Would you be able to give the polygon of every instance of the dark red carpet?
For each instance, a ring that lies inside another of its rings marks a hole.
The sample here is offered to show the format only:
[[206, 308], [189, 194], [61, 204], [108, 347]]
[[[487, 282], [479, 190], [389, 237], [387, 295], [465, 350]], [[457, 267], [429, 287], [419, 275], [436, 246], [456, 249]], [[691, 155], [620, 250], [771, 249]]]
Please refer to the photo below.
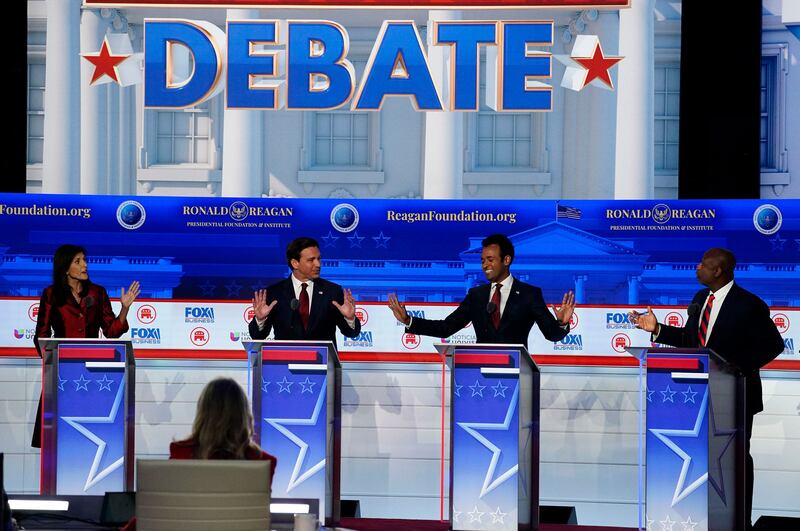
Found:
[[[381, 519], [359, 518], [342, 518], [339, 526], [360, 531], [449, 531], [449, 522], [419, 520]], [[635, 531], [635, 528], [628, 528], [597, 526], [586, 526], [559, 524], [540, 524], [540, 531]]]

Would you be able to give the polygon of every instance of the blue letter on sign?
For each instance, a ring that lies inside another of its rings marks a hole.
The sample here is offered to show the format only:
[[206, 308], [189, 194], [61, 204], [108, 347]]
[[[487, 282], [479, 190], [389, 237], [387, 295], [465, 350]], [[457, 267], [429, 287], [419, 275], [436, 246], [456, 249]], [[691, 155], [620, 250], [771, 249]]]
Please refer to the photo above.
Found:
[[346, 58], [349, 42], [346, 30], [334, 22], [303, 22], [295, 21], [289, 23], [288, 66], [287, 78], [289, 87], [287, 108], [296, 110], [315, 109], [334, 109], [346, 103], [351, 97], [355, 83], [353, 66]]
[[[222, 54], [215, 40], [224, 37], [219, 29], [209, 23], [188, 21], [151, 21], [145, 20], [145, 107], [185, 108], [197, 105], [216, 93], [217, 83], [222, 73], [223, 65], [221, 58]], [[177, 46], [184, 46], [192, 56], [194, 64], [192, 75], [188, 79], [179, 81], [175, 80], [176, 61], [175, 56]]]
[[551, 77], [552, 58], [550, 53], [529, 51], [528, 45], [553, 46], [553, 22], [500, 22], [503, 39], [500, 52], [502, 60], [503, 81], [500, 87], [502, 98], [499, 110], [518, 111], [549, 111], [552, 107], [552, 87], [534, 79]]
[[451, 48], [451, 58], [455, 58], [450, 64], [452, 83], [450, 87], [449, 104], [451, 110], [461, 111], [468, 110], [478, 110], [479, 65], [480, 45], [496, 45], [496, 24], [491, 22], [436, 22], [434, 24], [434, 44], [449, 44]]
[[380, 32], [369, 58], [352, 110], [379, 110], [385, 96], [406, 95], [413, 97], [417, 108], [421, 110], [443, 110], [441, 100], [431, 77], [421, 40], [413, 21], [384, 21]]
[[229, 21], [227, 26], [228, 40], [228, 61], [227, 106], [231, 108], [254, 108], [277, 109], [279, 100], [278, 92], [281, 81], [266, 81], [262, 78], [276, 78], [276, 51], [255, 51], [252, 45], [267, 44], [277, 44], [275, 21]]

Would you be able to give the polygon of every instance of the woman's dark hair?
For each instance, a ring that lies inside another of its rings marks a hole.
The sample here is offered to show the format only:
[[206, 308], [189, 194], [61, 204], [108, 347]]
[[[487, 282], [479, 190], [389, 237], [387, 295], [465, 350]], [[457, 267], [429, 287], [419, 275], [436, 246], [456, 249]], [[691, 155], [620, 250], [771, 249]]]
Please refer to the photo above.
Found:
[[[65, 244], [58, 247], [54, 253], [53, 262], [53, 286], [56, 304], [60, 305], [64, 304], [70, 295], [70, 288], [67, 282], [67, 273], [72, 262], [76, 255], [80, 253], [86, 254], [85, 249], [80, 246], [69, 244]], [[82, 287], [81, 291], [85, 292], [89, 284], [89, 280], [81, 281]]]

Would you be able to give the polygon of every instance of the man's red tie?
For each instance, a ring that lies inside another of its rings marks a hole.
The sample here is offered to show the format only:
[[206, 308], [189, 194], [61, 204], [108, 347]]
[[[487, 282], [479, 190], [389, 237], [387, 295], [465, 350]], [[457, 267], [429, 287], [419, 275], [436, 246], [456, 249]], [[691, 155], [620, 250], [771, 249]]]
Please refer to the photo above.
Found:
[[491, 320], [493, 325], [495, 329], [499, 329], [501, 317], [500, 309], [501, 297], [500, 288], [501, 290], [502, 284], [498, 282], [495, 286], [495, 290], [493, 294], [490, 302], [494, 305], [494, 309], [491, 315]]
[[301, 284], [302, 289], [299, 298], [299, 312], [302, 323], [304, 329], [308, 329], [309, 313], [309, 298], [307, 290], [309, 284], [305, 283]]
[[698, 332], [700, 344], [701, 347], [706, 345], [710, 315], [713, 305], [714, 299], [714, 295], [715, 294], [711, 293], [708, 299], [703, 313]]

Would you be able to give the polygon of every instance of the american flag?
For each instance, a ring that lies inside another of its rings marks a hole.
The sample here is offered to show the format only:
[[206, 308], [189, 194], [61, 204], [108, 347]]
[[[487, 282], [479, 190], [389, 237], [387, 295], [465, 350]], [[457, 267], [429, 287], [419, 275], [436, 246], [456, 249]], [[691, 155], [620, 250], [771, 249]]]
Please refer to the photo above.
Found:
[[574, 207], [559, 205], [557, 207], [557, 218], [581, 219], [582, 213], [580, 209]]

